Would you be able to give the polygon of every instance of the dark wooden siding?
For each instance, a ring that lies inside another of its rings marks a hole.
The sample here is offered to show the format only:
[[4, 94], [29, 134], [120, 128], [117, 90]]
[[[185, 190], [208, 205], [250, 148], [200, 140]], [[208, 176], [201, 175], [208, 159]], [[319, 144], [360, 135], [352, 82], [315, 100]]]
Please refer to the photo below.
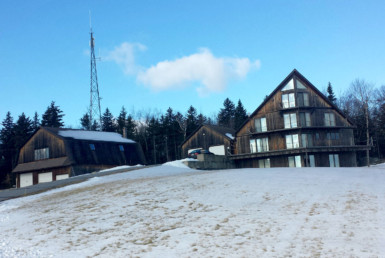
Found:
[[19, 156], [18, 163], [24, 163], [31, 162], [35, 161], [34, 154], [36, 149], [49, 148], [49, 158], [57, 158], [66, 156], [65, 145], [63, 140], [56, 136], [44, 130], [40, 130], [21, 148]]
[[225, 145], [225, 150], [226, 150], [231, 147], [231, 143], [229, 139], [222, 134], [219, 133], [206, 126], [202, 126], [199, 130], [194, 133], [182, 146], [182, 157], [185, 157], [184, 158], [188, 156], [188, 150], [191, 149], [195, 149], [200, 148], [207, 149], [211, 146]]

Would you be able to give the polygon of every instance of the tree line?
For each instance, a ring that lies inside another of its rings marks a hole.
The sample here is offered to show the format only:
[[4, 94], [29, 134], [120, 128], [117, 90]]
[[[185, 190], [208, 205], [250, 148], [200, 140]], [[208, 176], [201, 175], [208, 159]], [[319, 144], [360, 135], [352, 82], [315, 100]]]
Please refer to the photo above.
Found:
[[[81, 129], [88, 130], [98, 130], [119, 133], [140, 143], [145, 154], [148, 164], [156, 164], [181, 158], [180, 147], [181, 143], [202, 124], [213, 124], [238, 129], [248, 116], [240, 99], [236, 105], [227, 97], [217, 115], [210, 118], [199, 112], [191, 105], [185, 114], [175, 111], [170, 106], [164, 114], [145, 112], [140, 112], [136, 114], [129, 114], [123, 106], [120, 112], [116, 117], [106, 108], [100, 125], [95, 121], [90, 121], [88, 113], [84, 114], [80, 119]], [[356, 127], [354, 131], [355, 145], [371, 145], [372, 149], [368, 153], [372, 162], [383, 159], [385, 154], [385, 85], [378, 88], [364, 80], [354, 80], [349, 88], [337, 98], [330, 82], [323, 94], [340, 109]], [[37, 113], [31, 119], [22, 113], [15, 122], [9, 111], [2, 123], [2, 128], [0, 132], [0, 187], [8, 187], [15, 184], [11, 171], [16, 166], [19, 150], [33, 133], [41, 126], [58, 127], [64, 127], [63, 117], [65, 113], [52, 101], [40, 119]], [[366, 165], [368, 161], [366, 155], [358, 154], [358, 165]]]
[[[157, 164], [181, 158], [180, 147], [181, 143], [202, 124], [214, 124], [234, 128], [238, 128], [247, 117], [247, 112], [240, 99], [236, 105], [227, 97], [218, 113], [213, 117], [208, 117], [198, 111], [191, 105], [185, 114], [174, 111], [170, 106], [164, 114], [145, 112], [139, 112], [135, 114], [129, 114], [123, 105], [119, 114], [115, 117], [107, 107], [101, 118], [101, 125], [96, 121], [90, 121], [88, 112], [80, 118], [81, 129], [88, 130], [99, 130], [109, 132], [116, 132], [140, 143], [144, 152], [148, 164]], [[7, 112], [5, 119], [2, 122], [2, 128], [0, 131], [0, 188], [10, 187], [15, 184], [15, 179], [10, 171], [17, 165], [18, 154], [20, 149], [37, 129], [41, 126], [54, 127], [64, 127], [64, 113], [56, 103], [52, 101], [40, 119], [36, 111], [32, 119], [22, 113], [15, 122], [10, 112]]]

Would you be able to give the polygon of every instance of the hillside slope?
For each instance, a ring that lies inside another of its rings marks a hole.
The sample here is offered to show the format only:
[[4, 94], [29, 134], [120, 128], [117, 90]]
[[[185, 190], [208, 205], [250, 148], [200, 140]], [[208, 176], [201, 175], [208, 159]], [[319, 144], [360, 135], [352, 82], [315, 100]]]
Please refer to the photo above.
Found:
[[66, 187], [41, 194], [0, 203], [0, 257], [84, 257], [88, 256], [117, 257], [137, 256], [144, 257], [194, 257], [220, 256], [225, 257], [260, 256], [329, 256], [346, 257], [351, 255], [362, 257], [383, 256], [385, 252], [385, 171], [384, 167], [362, 168], [304, 168], [240, 169], [216, 171], [200, 171], [166, 165], [120, 174], [95, 178], [83, 183]]

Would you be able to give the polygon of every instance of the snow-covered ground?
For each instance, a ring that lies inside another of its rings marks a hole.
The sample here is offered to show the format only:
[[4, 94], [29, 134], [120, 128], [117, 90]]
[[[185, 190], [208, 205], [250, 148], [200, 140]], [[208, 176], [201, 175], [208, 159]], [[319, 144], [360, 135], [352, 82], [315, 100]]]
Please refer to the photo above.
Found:
[[385, 257], [385, 165], [368, 168], [307, 168], [241, 169], [214, 171], [199, 171], [186, 168], [177, 162], [166, 165], [91, 179], [85, 182], [36, 195], [12, 200], [0, 203], [0, 257], [84, 257], [88, 256], [117, 257], [275, 257], [353, 257]]

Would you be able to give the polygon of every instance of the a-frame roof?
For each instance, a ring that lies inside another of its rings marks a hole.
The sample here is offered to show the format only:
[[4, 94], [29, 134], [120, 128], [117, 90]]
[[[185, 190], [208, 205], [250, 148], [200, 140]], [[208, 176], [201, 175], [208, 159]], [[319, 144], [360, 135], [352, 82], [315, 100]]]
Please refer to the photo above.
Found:
[[235, 136], [235, 130], [231, 128], [217, 125], [203, 124], [202, 124], [188, 136], [187, 137], [181, 144], [180, 146], [181, 146], [186, 142], [197, 132], [203, 127], [206, 127], [222, 135], [229, 140], [233, 140], [234, 138], [229, 136]]
[[295, 76], [298, 78], [310, 88], [321, 98], [327, 103], [331, 106], [343, 117], [351, 124], [353, 124], [340, 109], [333, 103], [321, 92], [309, 81], [299, 72], [295, 69], [275, 88], [275, 89], [271, 94], [264, 99], [264, 100], [258, 107], [244, 122], [237, 130], [235, 133], [237, 134], [243, 127], [246, 123], [247, 124], [254, 115], [259, 112], [262, 107], [280, 90], [284, 87], [285, 87], [288, 82]]

